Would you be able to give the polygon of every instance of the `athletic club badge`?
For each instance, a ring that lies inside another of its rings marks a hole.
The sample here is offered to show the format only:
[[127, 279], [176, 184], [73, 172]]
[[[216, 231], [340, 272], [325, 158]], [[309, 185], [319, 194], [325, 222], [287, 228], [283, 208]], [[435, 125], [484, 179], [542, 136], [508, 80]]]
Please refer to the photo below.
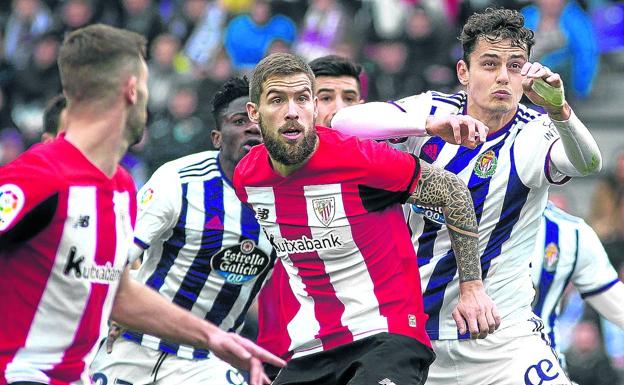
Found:
[[7, 184], [0, 187], [0, 231], [8, 228], [11, 223], [22, 209], [24, 205], [25, 200], [23, 192], [19, 187], [13, 184]]
[[543, 266], [546, 271], [551, 272], [556, 269], [559, 258], [559, 249], [556, 243], [551, 242], [546, 246], [544, 256]]
[[475, 174], [481, 178], [489, 178], [495, 173], [497, 164], [497, 159], [496, 155], [493, 150], [489, 150], [484, 153], [480, 155], [477, 159], [474, 170]]
[[312, 203], [314, 212], [319, 221], [327, 228], [334, 218], [335, 212], [335, 200], [333, 196], [329, 198], [312, 199]]

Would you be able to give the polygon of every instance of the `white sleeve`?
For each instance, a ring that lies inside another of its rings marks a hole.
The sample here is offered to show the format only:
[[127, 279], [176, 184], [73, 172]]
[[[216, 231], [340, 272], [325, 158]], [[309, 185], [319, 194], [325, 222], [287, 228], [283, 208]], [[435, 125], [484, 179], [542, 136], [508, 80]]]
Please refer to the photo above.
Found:
[[598, 294], [585, 298], [585, 299], [595, 310], [609, 321], [623, 329], [624, 329], [624, 301], [621, 300], [624, 298], [624, 285], [620, 280], [606, 290]]
[[158, 169], [138, 193], [137, 202], [138, 210], [135, 228], [135, 244], [144, 250], [150, 247], [153, 242], [161, 238], [166, 232], [174, 227], [180, 213], [181, 206], [182, 192], [177, 172], [167, 164]]
[[518, 135], [514, 143], [514, 160], [519, 177], [526, 186], [533, 188], [541, 187], [548, 183], [553, 184], [563, 184], [571, 178], [551, 166], [551, 153], [553, 148], [560, 140], [560, 136], [554, 125], [546, 115], [542, 115], [537, 118], [527, 123]]
[[394, 102], [372, 102], [350, 106], [338, 111], [332, 120], [331, 124], [332, 128], [343, 133], [365, 139], [387, 139], [412, 136], [427, 136], [425, 129], [426, 121], [430, 114], [432, 105], [431, 94], [427, 93], [416, 95]]
[[552, 150], [551, 161], [553, 167], [563, 174], [570, 176], [583, 176], [601, 171], [602, 163], [601, 153], [595, 140], [587, 128], [572, 110], [571, 115], [567, 121], [552, 121], [558, 132], [560, 134], [561, 140], [555, 144]]
[[597, 235], [591, 227], [583, 222], [578, 229], [578, 255], [576, 264], [571, 279], [572, 282], [584, 299], [602, 292], [618, 282], [618, 276], [616, 271], [611, 264], [609, 260], [606, 252]]

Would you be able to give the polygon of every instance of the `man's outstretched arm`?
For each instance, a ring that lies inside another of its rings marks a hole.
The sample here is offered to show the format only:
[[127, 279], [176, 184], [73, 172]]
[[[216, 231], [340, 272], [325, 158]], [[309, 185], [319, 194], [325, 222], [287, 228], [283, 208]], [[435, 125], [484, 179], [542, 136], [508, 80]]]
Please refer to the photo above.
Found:
[[[209, 322], [203, 320], [182, 308], [170, 302], [155, 291], [141, 283], [132, 279], [129, 275], [129, 269], [126, 269], [120, 283], [111, 314], [113, 320], [128, 328], [157, 336], [170, 341], [207, 349], [220, 358], [238, 368], [251, 370], [253, 378], [265, 378], [260, 361], [280, 367], [285, 365], [284, 361], [246, 339], [234, 333], [227, 333]], [[261, 382], [254, 381], [254, 385], [270, 382], [265, 381]]]
[[421, 176], [414, 192], [407, 202], [417, 204], [427, 207], [441, 207], [444, 214], [447, 228], [450, 235], [457, 264], [460, 283], [460, 297], [458, 305], [453, 312], [453, 317], [457, 324], [459, 330], [462, 334], [469, 330], [472, 338], [483, 338], [500, 326], [500, 319], [494, 303], [486, 294], [482, 281], [480, 260], [478, 250], [478, 227], [472, 199], [469, 191], [465, 184], [454, 174], [421, 161]]

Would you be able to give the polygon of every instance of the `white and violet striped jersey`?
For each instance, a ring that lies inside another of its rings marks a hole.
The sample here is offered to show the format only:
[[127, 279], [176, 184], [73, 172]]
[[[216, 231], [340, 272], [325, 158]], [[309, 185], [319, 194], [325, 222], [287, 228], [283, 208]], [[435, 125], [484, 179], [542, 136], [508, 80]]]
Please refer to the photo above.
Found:
[[[229, 180], [223, 173], [219, 164], [218, 151], [208, 151], [187, 156], [168, 163], [159, 168], [138, 194], [139, 208], [135, 230], [135, 244], [145, 250], [143, 263], [137, 275], [138, 279], [146, 284], [174, 303], [215, 324], [224, 330], [239, 332], [242, 328], [246, 313], [273, 266], [275, 256], [267, 239], [261, 232], [253, 210], [239, 201]], [[180, 345], [136, 332], [130, 331], [123, 336], [148, 347], [191, 359], [208, 357], [208, 351]]]
[[567, 285], [571, 282], [580, 293], [583, 299], [603, 292], [619, 282], [617, 273], [611, 264], [604, 248], [595, 232], [581, 218], [575, 217], [555, 207], [552, 203], [548, 203], [541, 222], [534, 249], [531, 274], [536, 291], [533, 307], [534, 312], [544, 320], [544, 333], [548, 333], [553, 348], [559, 350], [559, 338], [557, 324], [557, 319], [561, 311], [561, 299]]
[[[486, 291], [496, 304], [504, 325], [531, 318], [531, 302], [534, 295], [529, 266], [540, 218], [546, 204], [549, 184], [562, 184], [569, 179], [551, 166], [550, 153], [554, 143], [559, 139], [559, 134], [547, 116], [520, 104], [513, 119], [498, 131], [489, 135], [484, 143], [473, 149], [447, 143], [437, 137], [411, 137], [399, 146], [423, 160], [454, 173], [466, 184], [471, 192], [479, 225], [479, 252]], [[451, 314], [459, 298], [459, 282], [456, 262], [442, 212], [409, 204], [405, 210], [420, 268], [425, 310], [428, 315], [427, 331], [431, 339], [458, 339], [469, 338], [468, 334], [460, 335]], [[452, 95], [430, 92], [413, 96], [391, 103], [403, 111], [422, 111], [423, 106], [431, 105], [430, 115], [461, 114], [466, 112], [467, 96], [463, 91]]]

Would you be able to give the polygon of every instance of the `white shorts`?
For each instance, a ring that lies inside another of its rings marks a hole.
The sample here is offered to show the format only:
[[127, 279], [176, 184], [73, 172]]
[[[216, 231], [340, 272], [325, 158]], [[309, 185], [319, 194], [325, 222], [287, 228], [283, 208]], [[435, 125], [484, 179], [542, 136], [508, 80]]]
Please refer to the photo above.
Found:
[[207, 359], [194, 360], [186, 359], [139, 345], [120, 336], [114, 343], [111, 354], [106, 353], [105, 342], [99, 349], [93, 362], [90, 366], [90, 374], [95, 385], [144, 385], [149, 384], [160, 385], [173, 384], [240, 385], [247, 385], [242, 374], [236, 369], [212, 354]]
[[536, 317], [533, 321], [523, 321], [499, 330], [483, 339], [475, 340], [442, 340], [432, 341], [433, 348], [436, 354], [436, 359], [429, 369], [429, 374], [425, 385], [461, 385], [570, 385], [571, 383], [561, 366], [555, 352], [551, 348], [548, 342], [548, 337], [541, 333], [543, 326], [540, 319]]

